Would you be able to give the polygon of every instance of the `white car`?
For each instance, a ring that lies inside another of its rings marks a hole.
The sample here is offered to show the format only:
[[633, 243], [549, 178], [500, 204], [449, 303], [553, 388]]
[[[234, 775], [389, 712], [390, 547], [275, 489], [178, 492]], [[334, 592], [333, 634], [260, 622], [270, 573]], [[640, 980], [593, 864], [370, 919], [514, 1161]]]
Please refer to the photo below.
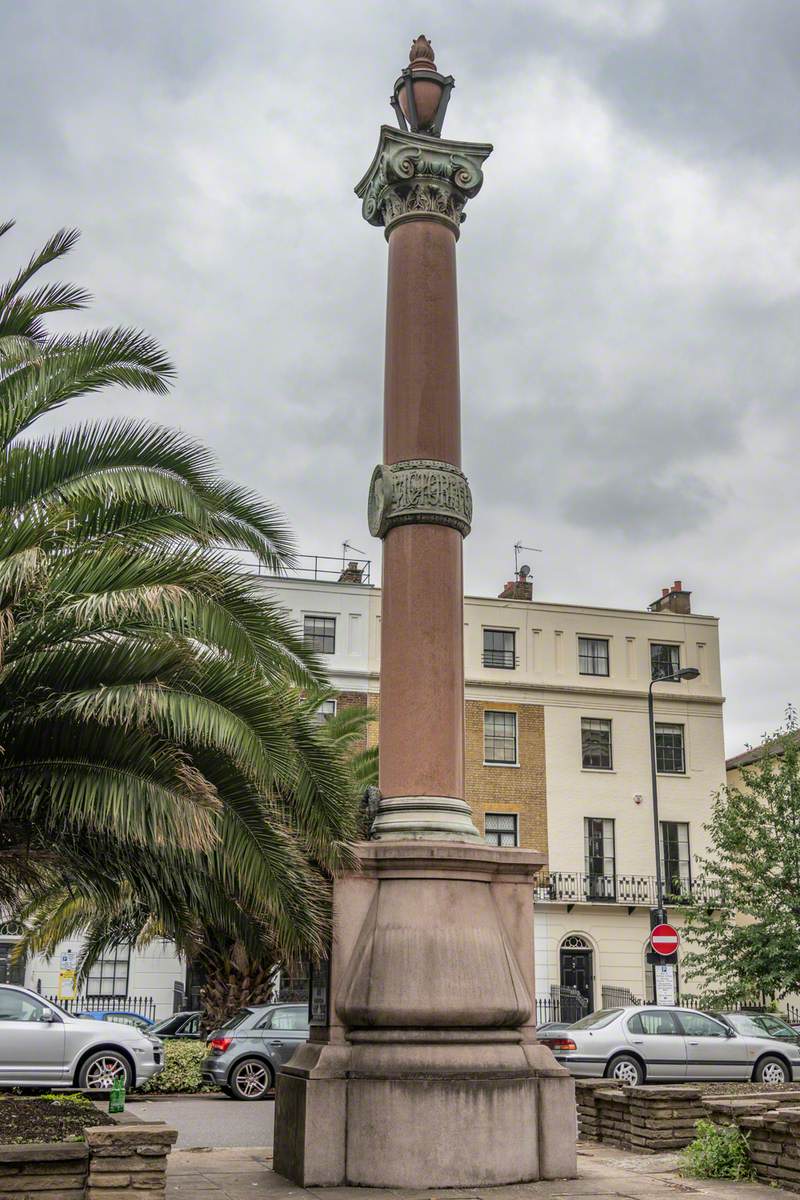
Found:
[[740, 1033], [730, 1025], [705, 1013], [686, 1008], [643, 1006], [596, 1011], [561, 1032], [540, 1039], [552, 1049], [556, 1060], [576, 1076], [613, 1078], [631, 1085], [660, 1081], [702, 1081], [737, 1080], [779, 1084], [800, 1080], [800, 1047], [762, 1035], [757, 1037]]
[[128, 1091], [162, 1071], [164, 1066], [163, 1042], [131, 1026], [76, 1017], [28, 989], [11, 985], [0, 985], [0, 1087], [20, 1086], [76, 1087], [93, 1092], [109, 1091], [117, 1077], [122, 1077]]

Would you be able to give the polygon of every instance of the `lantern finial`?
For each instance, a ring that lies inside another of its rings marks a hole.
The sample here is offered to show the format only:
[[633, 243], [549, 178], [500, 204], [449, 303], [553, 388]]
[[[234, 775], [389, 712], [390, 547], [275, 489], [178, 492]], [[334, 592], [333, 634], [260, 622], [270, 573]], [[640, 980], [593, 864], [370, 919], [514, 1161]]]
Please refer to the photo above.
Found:
[[429, 40], [423, 35], [419, 35], [412, 43], [409, 55], [409, 61], [413, 66], [417, 63], [430, 69], [435, 69], [434, 56], [433, 48]]

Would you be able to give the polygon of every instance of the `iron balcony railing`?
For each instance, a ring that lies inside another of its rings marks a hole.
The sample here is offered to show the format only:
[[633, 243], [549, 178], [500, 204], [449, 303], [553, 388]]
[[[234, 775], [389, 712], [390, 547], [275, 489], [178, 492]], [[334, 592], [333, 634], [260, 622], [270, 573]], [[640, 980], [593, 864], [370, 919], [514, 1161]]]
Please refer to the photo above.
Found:
[[513, 670], [517, 668], [519, 662], [518, 658], [513, 650], [492, 650], [484, 649], [483, 654], [483, 666], [489, 668], [496, 668], [509, 670]]
[[[538, 902], [583, 903], [614, 903], [622, 905], [656, 907], [658, 899], [655, 876], [613, 875], [598, 875], [582, 872], [555, 872], [539, 874], [534, 897]], [[664, 888], [665, 903], [674, 906], [684, 904], [698, 903], [721, 906], [720, 899], [714, 887], [702, 879], [665, 881]]]

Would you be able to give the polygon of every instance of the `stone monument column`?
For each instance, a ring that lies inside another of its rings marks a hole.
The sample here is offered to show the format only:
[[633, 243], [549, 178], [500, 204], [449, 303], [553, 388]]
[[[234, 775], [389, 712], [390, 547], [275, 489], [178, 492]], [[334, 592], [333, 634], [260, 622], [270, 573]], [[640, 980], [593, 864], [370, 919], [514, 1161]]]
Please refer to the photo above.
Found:
[[428, 40], [417, 38], [393, 99], [400, 129], [383, 125], [373, 163], [356, 189], [367, 221], [384, 229], [389, 247], [383, 461], [372, 473], [368, 505], [370, 530], [384, 542], [381, 649], [380, 798], [369, 841], [359, 846], [360, 871], [334, 881], [333, 938], [328, 980], [314, 990], [311, 1037], [278, 1074], [274, 1169], [302, 1186], [355, 1185], [389, 1188], [475, 1187], [572, 1176], [576, 1170], [574, 1089], [570, 1076], [536, 1040], [534, 1023], [533, 884], [544, 854], [486, 846], [476, 832], [464, 794], [464, 704], [462, 542], [470, 528], [473, 501], [461, 465], [455, 248], [467, 201], [480, 190], [490, 145], [442, 140], [442, 121], [453, 80], [438, 74]]
[[[472, 513], [470, 487], [461, 470], [460, 400], [456, 268], [456, 245], [467, 200], [481, 190], [482, 165], [492, 150], [489, 145], [445, 141], [438, 136], [384, 126], [372, 165], [356, 189], [366, 221], [384, 228], [389, 250], [384, 393], [384, 461], [373, 473], [369, 503], [370, 532], [384, 541], [381, 639], [380, 806], [373, 830], [375, 838], [477, 839], [464, 795], [464, 687], [462, 538], [469, 533]], [[422, 76], [429, 92], [419, 97], [417, 125], [429, 129], [443, 90], [429, 44], [421, 37], [412, 48], [411, 79]]]

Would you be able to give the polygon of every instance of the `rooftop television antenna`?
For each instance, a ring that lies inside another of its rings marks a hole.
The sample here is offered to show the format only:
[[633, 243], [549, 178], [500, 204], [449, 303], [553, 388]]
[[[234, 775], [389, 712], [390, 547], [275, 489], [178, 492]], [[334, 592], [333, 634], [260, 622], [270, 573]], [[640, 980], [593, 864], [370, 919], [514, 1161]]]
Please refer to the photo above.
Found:
[[521, 551], [526, 550], [539, 553], [544, 552], [539, 548], [525, 546], [518, 540], [514, 545], [515, 569], [515, 577], [521, 577], [526, 578], [531, 572], [531, 568], [525, 563], [521, 568], [519, 565], [519, 556]]
[[356, 547], [346, 540], [342, 544], [342, 569], [344, 569], [349, 552], [353, 551], [357, 554], [367, 558], [367, 552], [363, 551]]

